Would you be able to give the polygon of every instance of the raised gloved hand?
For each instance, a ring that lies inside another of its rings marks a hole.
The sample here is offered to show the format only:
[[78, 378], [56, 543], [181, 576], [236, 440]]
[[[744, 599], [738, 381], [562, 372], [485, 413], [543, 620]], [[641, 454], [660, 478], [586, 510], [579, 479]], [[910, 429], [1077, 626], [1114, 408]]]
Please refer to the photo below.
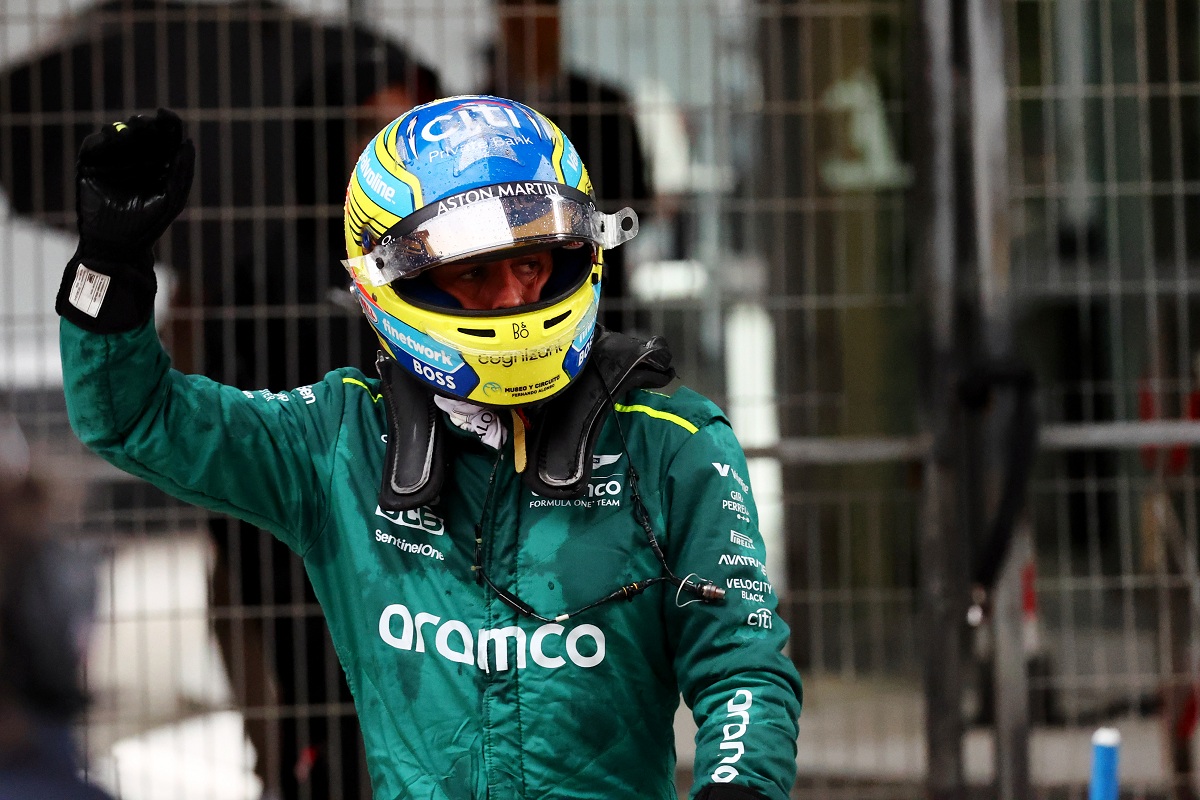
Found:
[[193, 176], [195, 149], [191, 141], [184, 139], [182, 120], [170, 110], [159, 109], [155, 116], [138, 115], [108, 126], [84, 139], [77, 161], [77, 217], [80, 245], [66, 268], [56, 303], [57, 312], [82, 328], [99, 333], [112, 333], [130, 330], [144, 324], [152, 311], [156, 284], [153, 272], [153, 245], [186, 204]]

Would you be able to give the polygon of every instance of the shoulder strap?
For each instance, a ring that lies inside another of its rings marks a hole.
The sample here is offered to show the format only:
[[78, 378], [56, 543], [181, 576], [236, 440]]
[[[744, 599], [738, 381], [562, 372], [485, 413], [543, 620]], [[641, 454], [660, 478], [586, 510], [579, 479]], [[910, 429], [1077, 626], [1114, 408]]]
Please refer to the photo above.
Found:
[[540, 496], [556, 499], [576, 498], [584, 491], [591, 473], [593, 448], [604, 420], [616, 401], [627, 392], [634, 389], [663, 387], [675, 377], [669, 350], [664, 340], [658, 337], [645, 340], [598, 328], [591, 355], [583, 371], [562, 393], [551, 398], [539, 409], [527, 434], [527, 448], [530, 466], [522, 474], [524, 483]]
[[433, 401], [433, 394], [415, 379], [407, 375], [394, 360], [381, 353], [377, 360], [388, 423], [388, 436], [383, 475], [378, 502], [383, 511], [403, 511], [430, 504], [440, 494], [444, 469], [444, 450], [439, 422], [439, 411]]

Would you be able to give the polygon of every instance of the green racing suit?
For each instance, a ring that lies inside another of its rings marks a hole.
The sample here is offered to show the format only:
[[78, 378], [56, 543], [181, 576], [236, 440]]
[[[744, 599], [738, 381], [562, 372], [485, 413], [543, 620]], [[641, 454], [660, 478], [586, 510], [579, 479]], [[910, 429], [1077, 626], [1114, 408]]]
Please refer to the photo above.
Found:
[[[244, 391], [172, 369], [151, 322], [127, 333], [93, 335], [64, 320], [61, 329], [64, 382], [71, 425], [84, 442], [108, 461], [185, 501], [234, 516], [270, 531], [302, 557], [354, 696], [375, 797], [444, 800], [530, 798], [675, 798], [673, 716], [681, 693], [698, 726], [692, 794], [711, 782], [742, 784], [774, 800], [785, 800], [794, 778], [801, 685], [784, 649], [789, 629], [777, 615], [744, 457], [726, 419], [714, 404], [686, 388], [667, 395], [636, 390], [619, 399], [598, 437], [587, 494], [575, 500], [552, 500], [531, 493], [514, 470], [511, 440], [498, 451], [444, 420], [450, 452], [440, 499], [413, 512], [383, 512], [376, 503], [388, 427], [377, 381], [350, 367], [330, 372], [321, 382], [288, 391]], [[632, 600], [609, 603], [549, 624], [519, 615], [474, 577], [477, 525], [482, 568], [489, 579], [548, 617], [573, 611], [625, 585], [663, 572], [632, 512], [627, 472], [631, 463], [640, 475], [640, 493], [669, 564], [676, 575], [711, 580], [728, 592], [723, 604], [706, 604], [661, 582]]]

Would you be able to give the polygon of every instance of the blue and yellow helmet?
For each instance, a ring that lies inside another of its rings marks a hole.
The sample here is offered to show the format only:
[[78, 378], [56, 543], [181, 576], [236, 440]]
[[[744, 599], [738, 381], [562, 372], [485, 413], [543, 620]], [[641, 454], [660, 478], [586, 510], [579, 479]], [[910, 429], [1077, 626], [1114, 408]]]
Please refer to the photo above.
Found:
[[[598, 212], [587, 171], [573, 145], [553, 122], [526, 105], [498, 97], [470, 95], [443, 99], [414, 108], [385, 127], [365, 148], [351, 175], [345, 203], [346, 266], [353, 279], [352, 289], [387, 353], [404, 368], [440, 394], [490, 406], [519, 406], [547, 398], [565, 388], [584, 366], [594, 337], [601, 287], [603, 250], [630, 240], [637, 232], [637, 215], [628, 207], [612, 215]], [[430, 281], [425, 271], [446, 263], [484, 258], [504, 259], [532, 249], [550, 249], [555, 267], [537, 303], [491, 311], [468, 311]]]

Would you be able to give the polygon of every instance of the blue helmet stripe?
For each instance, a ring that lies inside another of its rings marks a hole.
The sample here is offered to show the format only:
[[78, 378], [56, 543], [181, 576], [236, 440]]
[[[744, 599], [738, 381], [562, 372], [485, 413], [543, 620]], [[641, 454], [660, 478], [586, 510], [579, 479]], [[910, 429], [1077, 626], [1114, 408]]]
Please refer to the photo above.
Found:
[[414, 212], [414, 196], [410, 187], [393, 176], [381, 163], [375, 153], [375, 149], [372, 142], [363, 152], [356, 167], [359, 178], [359, 184], [366, 196], [380, 207], [401, 218]]
[[566, 146], [561, 159], [561, 164], [562, 170], [566, 184], [573, 187], [578, 187], [583, 171], [583, 164], [573, 144], [564, 136], [564, 142]]

